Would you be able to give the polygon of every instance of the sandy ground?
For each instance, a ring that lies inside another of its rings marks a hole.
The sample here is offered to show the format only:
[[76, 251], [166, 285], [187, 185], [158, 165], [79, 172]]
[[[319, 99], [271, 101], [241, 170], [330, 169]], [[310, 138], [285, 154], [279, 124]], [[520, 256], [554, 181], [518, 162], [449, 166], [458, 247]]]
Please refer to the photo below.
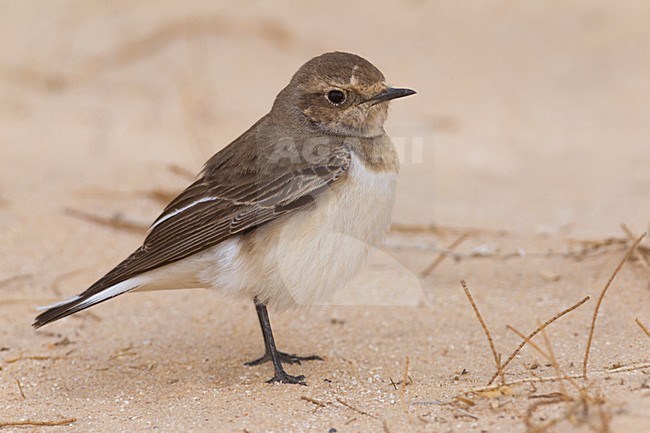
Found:
[[[547, 328], [561, 374], [580, 374], [595, 300], [627, 248], [624, 242], [597, 243], [610, 237], [625, 239], [619, 223], [625, 222], [635, 234], [647, 230], [650, 213], [650, 6], [645, 2], [424, 2], [273, 2], [160, 2], [2, 1], [0, 19], [0, 422], [77, 420], [62, 426], [3, 427], [2, 431], [87, 432], [228, 432], [526, 432], [526, 420], [540, 424], [559, 422], [551, 431], [609, 431], [629, 433], [650, 431], [650, 340], [634, 320], [650, 325], [650, 273], [636, 256], [626, 263], [603, 301], [592, 345], [589, 381], [514, 384], [496, 393], [463, 393], [485, 384], [496, 370], [490, 349], [459, 281], [465, 278], [494, 337], [495, 347], [504, 360], [521, 340], [506, 325], [526, 332], [588, 295], [592, 299]], [[29, 327], [37, 306], [80, 292], [138, 245], [143, 233], [96, 224], [65, 214], [67, 208], [149, 224], [165, 204], [148, 193], [181, 190], [189, 181], [168, 169], [171, 163], [196, 173], [203, 161], [263, 115], [293, 72], [308, 58], [333, 49], [359, 53], [379, 66], [392, 83], [417, 89], [418, 95], [395, 104], [386, 128], [405, 154], [394, 223], [441, 228], [435, 232], [391, 233], [387, 244], [334, 304], [272, 317], [278, 343], [284, 351], [322, 355], [326, 360], [287, 368], [307, 376], [308, 387], [264, 384], [272, 368], [241, 365], [262, 353], [261, 338], [252, 304], [200, 290], [127, 295], [37, 331]], [[549, 360], [527, 345], [505, 371], [508, 382], [558, 374]], [[464, 232], [467, 238], [424, 279], [419, 273]], [[533, 340], [548, 352], [541, 334]]]

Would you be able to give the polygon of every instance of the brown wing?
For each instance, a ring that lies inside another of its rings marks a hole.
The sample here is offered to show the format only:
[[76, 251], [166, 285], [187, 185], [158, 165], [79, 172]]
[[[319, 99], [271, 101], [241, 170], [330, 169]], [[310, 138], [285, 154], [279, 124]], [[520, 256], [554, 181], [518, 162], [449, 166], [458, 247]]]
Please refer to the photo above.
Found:
[[266, 173], [249, 173], [241, 183], [242, 176], [236, 177], [241, 182], [229, 182], [205, 175], [172, 201], [154, 223], [142, 246], [84, 292], [66, 302], [54, 305], [36, 318], [34, 326], [38, 327], [76, 312], [117, 295], [102, 297], [97, 295], [115, 285], [140, 274], [193, 255], [239, 234], [248, 232], [281, 216], [305, 207], [320, 195], [348, 169], [351, 157], [347, 150], [341, 149], [315, 165], [306, 165], [288, 172], [281, 167]]
[[253, 182], [235, 187], [216, 184], [206, 181], [198, 181], [178, 197], [161, 215], [154, 224], [142, 247], [123, 263], [130, 277], [181, 259], [204, 250], [237, 234], [245, 233], [282, 215], [303, 207], [311, 202], [346, 171], [349, 162], [336, 159], [331, 165], [305, 168], [284, 174], [263, 184]]

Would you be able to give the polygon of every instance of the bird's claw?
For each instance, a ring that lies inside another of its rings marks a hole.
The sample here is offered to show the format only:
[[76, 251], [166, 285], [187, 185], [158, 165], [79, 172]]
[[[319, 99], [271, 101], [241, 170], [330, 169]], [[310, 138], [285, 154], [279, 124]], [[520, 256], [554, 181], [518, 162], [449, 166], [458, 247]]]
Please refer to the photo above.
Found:
[[[316, 360], [321, 361], [324, 359], [321, 357], [316, 355], [306, 356], [300, 356], [293, 354], [289, 354], [282, 352], [278, 352], [277, 354], [280, 362], [284, 364], [301, 364], [302, 361], [312, 361]], [[245, 365], [249, 366], [253, 366], [260, 365], [266, 362], [272, 361], [271, 354], [267, 352], [265, 355], [259, 358], [252, 361], [246, 362]]]

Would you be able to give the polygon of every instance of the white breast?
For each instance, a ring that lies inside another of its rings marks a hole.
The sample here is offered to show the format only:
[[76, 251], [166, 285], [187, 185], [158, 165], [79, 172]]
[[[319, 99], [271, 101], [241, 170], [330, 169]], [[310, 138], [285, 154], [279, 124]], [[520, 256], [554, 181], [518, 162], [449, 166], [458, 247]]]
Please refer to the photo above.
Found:
[[249, 234], [245, 240], [232, 239], [194, 256], [190, 272], [197, 272], [200, 286], [214, 288], [233, 296], [257, 297], [277, 309], [313, 304], [327, 299], [352, 278], [372, 250], [380, 245], [389, 229], [396, 188], [397, 172], [376, 172], [366, 168], [358, 158], [353, 155], [347, 178], [334, 185], [311, 209], [290, 214]]
[[372, 249], [379, 246], [389, 228], [395, 195], [397, 173], [375, 172], [367, 169], [357, 157], [353, 157], [348, 176], [338, 188], [334, 186], [325, 198], [319, 201], [315, 209], [289, 216], [273, 238], [265, 241], [270, 241], [262, 260], [264, 272], [264, 286], [258, 287], [260, 298], [279, 308], [300, 305], [311, 305], [326, 298], [348, 282], [353, 277]]

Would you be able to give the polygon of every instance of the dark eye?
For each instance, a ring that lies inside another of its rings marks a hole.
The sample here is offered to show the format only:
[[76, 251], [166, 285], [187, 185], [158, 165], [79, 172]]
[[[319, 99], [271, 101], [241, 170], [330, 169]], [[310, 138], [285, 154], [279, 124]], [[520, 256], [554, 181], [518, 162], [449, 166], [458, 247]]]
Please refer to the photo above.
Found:
[[326, 95], [328, 100], [332, 103], [336, 105], [338, 105], [344, 102], [346, 98], [346, 96], [344, 92], [340, 90], [331, 90]]

